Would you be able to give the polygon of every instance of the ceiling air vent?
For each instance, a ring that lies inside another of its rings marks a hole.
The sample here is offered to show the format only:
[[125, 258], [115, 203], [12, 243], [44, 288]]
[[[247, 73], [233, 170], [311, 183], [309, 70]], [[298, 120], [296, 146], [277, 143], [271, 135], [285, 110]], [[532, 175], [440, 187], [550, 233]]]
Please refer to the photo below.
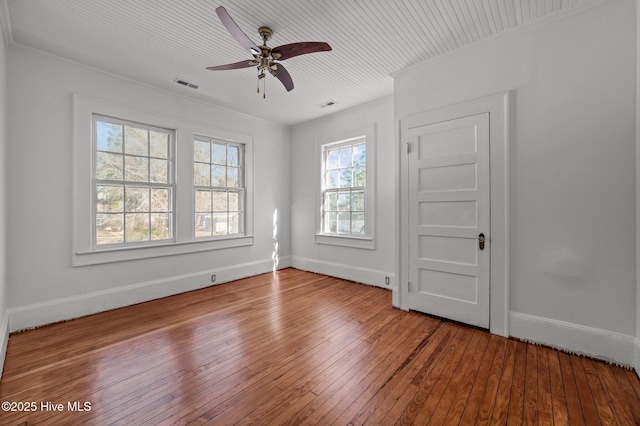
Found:
[[181, 79], [175, 79], [174, 82], [181, 85], [194, 89], [198, 89], [199, 86], [195, 84], [191, 83], [188, 82]]

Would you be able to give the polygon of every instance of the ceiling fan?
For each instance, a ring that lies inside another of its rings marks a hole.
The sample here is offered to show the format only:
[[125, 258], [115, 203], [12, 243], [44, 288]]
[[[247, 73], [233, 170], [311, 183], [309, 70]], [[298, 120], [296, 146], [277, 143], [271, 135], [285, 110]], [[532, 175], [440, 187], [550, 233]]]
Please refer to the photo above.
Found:
[[[260, 80], [264, 79], [267, 71], [281, 82], [288, 92], [295, 88], [292, 79], [289, 73], [282, 64], [275, 61], [282, 61], [300, 55], [324, 51], [332, 51], [330, 45], [325, 42], [300, 42], [282, 45], [272, 48], [265, 43], [273, 36], [273, 32], [269, 27], [263, 26], [257, 30], [263, 41], [262, 46], [256, 46], [239, 27], [231, 17], [224, 7], [220, 6], [215, 10], [221, 21], [233, 38], [253, 55], [253, 59], [224, 65], [207, 67], [210, 70], [228, 70], [246, 68], [256, 66], [258, 70], [258, 93], [260, 92], [259, 85]], [[263, 88], [263, 97], [267, 96]]]

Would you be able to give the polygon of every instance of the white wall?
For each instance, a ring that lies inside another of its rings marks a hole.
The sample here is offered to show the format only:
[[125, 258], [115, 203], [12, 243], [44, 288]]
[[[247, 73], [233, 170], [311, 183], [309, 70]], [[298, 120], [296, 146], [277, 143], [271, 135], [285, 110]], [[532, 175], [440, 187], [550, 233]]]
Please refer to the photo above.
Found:
[[[6, 154], [6, 118], [7, 96], [6, 92], [7, 86], [7, 51], [5, 41], [3, 38], [0, 42], [0, 377], [2, 373], [7, 346], [9, 330], [8, 326], [7, 297], [6, 244], [6, 215], [7, 203], [6, 198], [7, 187], [6, 172], [8, 164]], [[2, 30], [2, 25], [0, 25], [0, 30]]]
[[635, 361], [634, 366], [637, 374], [640, 375], [640, 89], [640, 51], [640, 5], [636, 1], [636, 92], [636, 135], [636, 208], [636, 322]]
[[636, 17], [634, 1], [615, 0], [572, 14], [514, 31], [411, 68], [398, 74], [395, 79], [395, 115], [397, 120], [408, 115], [510, 90], [510, 167], [510, 329], [512, 335], [633, 365], [633, 340], [636, 333], [635, 206], [635, 153]]
[[[395, 287], [395, 164], [393, 110], [393, 98], [386, 98], [323, 118], [294, 126], [291, 131], [292, 150], [291, 165], [291, 200], [292, 266], [302, 269], [337, 276], [359, 282], [390, 288]], [[317, 140], [336, 136], [364, 128], [374, 124], [376, 133], [376, 143], [375, 246], [374, 250], [321, 244], [315, 242], [316, 224], [316, 210], [318, 206], [320, 169]], [[385, 279], [388, 275], [391, 284], [385, 285]]]
[[[217, 283], [271, 270], [274, 247], [273, 232], [273, 211], [278, 210], [278, 248], [281, 267], [287, 266], [290, 252], [289, 221], [289, 185], [290, 141], [287, 127], [256, 119], [53, 58], [11, 47], [8, 52], [8, 101], [11, 106], [8, 112], [8, 157], [7, 240], [8, 301], [11, 317], [10, 328], [14, 330], [81, 315], [210, 285], [210, 274], [217, 273]], [[117, 103], [132, 108], [253, 135], [254, 145], [254, 242], [253, 246], [149, 259], [72, 268], [71, 261], [73, 227], [72, 218], [72, 93], [77, 93]]]

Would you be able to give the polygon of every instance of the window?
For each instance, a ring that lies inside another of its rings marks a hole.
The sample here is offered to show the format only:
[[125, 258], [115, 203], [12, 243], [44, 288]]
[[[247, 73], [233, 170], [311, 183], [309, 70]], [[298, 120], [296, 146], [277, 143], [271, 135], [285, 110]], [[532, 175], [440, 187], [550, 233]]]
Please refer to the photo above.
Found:
[[372, 126], [361, 130], [349, 132], [337, 137], [325, 138], [317, 140], [317, 147], [320, 157], [320, 167], [321, 171], [318, 216], [318, 230], [316, 236], [316, 243], [328, 244], [370, 249], [374, 249], [374, 190], [373, 167], [375, 155], [375, 128]]
[[244, 154], [242, 145], [208, 138], [195, 137], [193, 148], [193, 170], [195, 225], [195, 237], [200, 238], [240, 234], [244, 232], [243, 221], [244, 188], [243, 163]]
[[180, 117], [146, 111], [74, 93], [73, 148], [73, 191], [72, 220], [73, 224], [72, 267], [177, 255], [253, 245], [253, 139], [251, 135], [190, 121]]
[[323, 181], [323, 233], [356, 236], [365, 236], [365, 214], [366, 162], [366, 146], [364, 138], [359, 138], [354, 140], [324, 146], [323, 151], [324, 176]]
[[95, 216], [94, 243], [97, 248], [118, 245], [132, 245], [173, 240], [174, 218], [173, 200], [175, 189], [173, 182], [173, 131], [98, 115], [93, 116], [94, 139], [94, 212]]

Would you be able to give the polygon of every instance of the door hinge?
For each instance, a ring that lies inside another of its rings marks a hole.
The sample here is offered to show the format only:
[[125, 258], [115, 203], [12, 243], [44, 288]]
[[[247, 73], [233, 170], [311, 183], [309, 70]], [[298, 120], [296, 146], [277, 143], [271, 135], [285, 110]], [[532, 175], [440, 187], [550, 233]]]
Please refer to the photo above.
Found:
[[408, 291], [410, 294], [411, 290], [411, 284], [409, 281], [407, 284], [408, 288]]
[[408, 155], [411, 151], [411, 141], [407, 141], [406, 144], [406, 151]]

